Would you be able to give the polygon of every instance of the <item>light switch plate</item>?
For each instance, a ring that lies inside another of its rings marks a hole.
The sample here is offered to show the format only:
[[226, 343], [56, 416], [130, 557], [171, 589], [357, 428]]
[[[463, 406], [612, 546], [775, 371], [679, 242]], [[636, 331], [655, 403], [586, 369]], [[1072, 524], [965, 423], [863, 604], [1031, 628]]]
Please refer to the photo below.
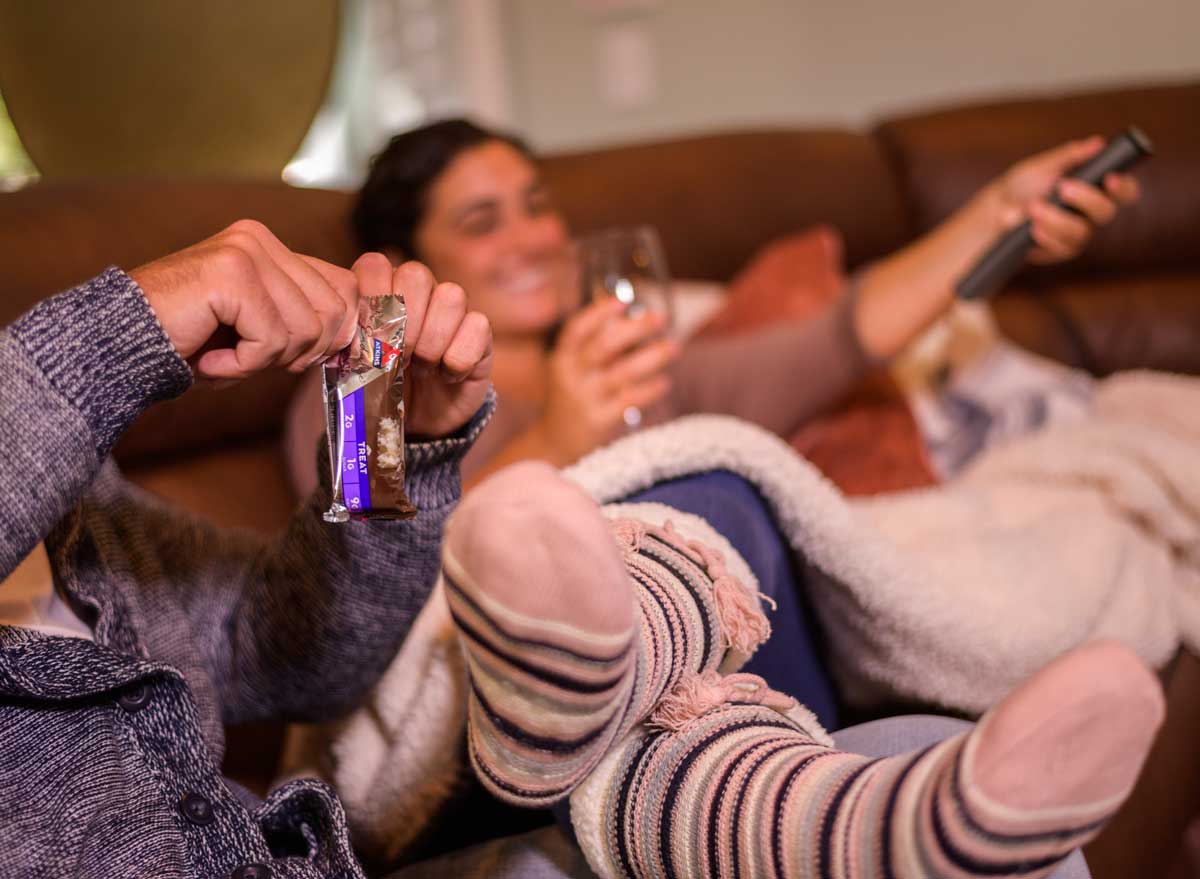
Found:
[[653, 105], [659, 97], [659, 84], [654, 42], [648, 29], [642, 22], [611, 23], [598, 29], [596, 39], [597, 53], [597, 72], [600, 94], [606, 104], [616, 109], [627, 110], [641, 109]]

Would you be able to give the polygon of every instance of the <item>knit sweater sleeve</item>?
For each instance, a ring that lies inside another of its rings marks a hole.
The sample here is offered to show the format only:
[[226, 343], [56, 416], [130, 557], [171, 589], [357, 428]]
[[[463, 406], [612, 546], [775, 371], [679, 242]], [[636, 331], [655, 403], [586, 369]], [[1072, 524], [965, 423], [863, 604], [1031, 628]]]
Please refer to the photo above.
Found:
[[459, 463], [495, 407], [492, 398], [457, 436], [408, 446], [407, 491], [420, 512], [412, 521], [327, 524], [320, 519], [329, 497], [318, 492], [276, 539], [220, 529], [130, 485], [106, 459], [119, 436], [150, 404], [182, 393], [192, 382], [191, 370], [175, 351], [139, 287], [121, 271], [112, 268], [89, 283], [45, 300], [0, 333], [0, 582], [73, 508], [80, 511], [79, 531], [108, 561], [105, 575], [123, 583], [143, 609], [177, 608], [183, 612], [142, 613], [139, 627], [152, 654], [196, 656], [216, 689], [223, 719], [228, 723], [270, 717], [318, 718], [353, 704], [389, 662], [436, 579], [442, 525], [460, 495]]
[[0, 582], [5, 578], [81, 498], [119, 435], [152, 403], [181, 394], [193, 381], [189, 366], [178, 357], [137, 285], [120, 270], [110, 269], [91, 281], [43, 301], [0, 332], [0, 493]]
[[113, 479], [111, 492], [97, 492], [103, 520], [124, 529], [126, 541], [140, 548], [131, 570], [139, 593], [167, 595], [166, 606], [181, 607], [190, 633], [160, 632], [164, 637], [190, 636], [189, 653], [196, 655], [215, 688], [223, 721], [228, 724], [265, 720], [323, 720], [355, 707], [392, 659], [430, 593], [438, 575], [443, 525], [460, 497], [460, 461], [495, 408], [491, 397], [467, 426], [450, 438], [407, 445], [406, 491], [419, 512], [412, 520], [325, 523], [320, 513], [328, 507], [328, 464], [321, 463], [321, 487], [294, 515], [285, 531], [274, 539], [217, 528], [169, 506], [121, 480]]

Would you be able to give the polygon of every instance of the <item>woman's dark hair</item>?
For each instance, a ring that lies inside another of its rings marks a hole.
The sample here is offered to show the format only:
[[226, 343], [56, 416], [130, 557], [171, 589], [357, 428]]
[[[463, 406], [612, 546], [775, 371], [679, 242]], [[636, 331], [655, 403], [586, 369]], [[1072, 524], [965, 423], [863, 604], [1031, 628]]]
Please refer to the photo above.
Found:
[[391, 248], [397, 249], [405, 258], [417, 258], [414, 236], [427, 208], [428, 189], [455, 158], [464, 151], [491, 141], [499, 141], [512, 146], [532, 161], [534, 157], [526, 144], [516, 137], [483, 128], [465, 119], [457, 118], [440, 121], [394, 136], [383, 150], [373, 158], [367, 179], [358, 194], [351, 218], [354, 233], [363, 251], [376, 251]]

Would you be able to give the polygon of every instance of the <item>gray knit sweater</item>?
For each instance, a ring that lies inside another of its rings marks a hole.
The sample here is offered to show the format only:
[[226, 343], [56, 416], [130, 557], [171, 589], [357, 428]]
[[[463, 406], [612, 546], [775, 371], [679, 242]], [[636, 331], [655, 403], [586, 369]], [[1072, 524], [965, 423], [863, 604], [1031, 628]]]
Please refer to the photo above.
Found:
[[491, 409], [490, 403], [457, 438], [410, 446], [408, 492], [422, 512], [412, 521], [327, 525], [320, 520], [321, 499], [316, 497], [275, 541], [218, 530], [157, 500], [123, 481], [107, 455], [118, 437], [149, 404], [181, 393], [192, 382], [189, 367], [177, 356], [135, 282], [113, 268], [89, 283], [41, 303], [0, 334], [0, 582], [44, 538], [60, 593], [95, 632], [95, 643], [0, 626], [0, 877], [356, 877], [362, 874], [348, 844], [342, 809], [328, 788], [316, 782], [298, 782], [275, 791], [265, 803], [245, 802], [220, 777], [224, 724], [264, 719], [325, 719], [354, 705], [391, 660], [435, 580], [441, 528], [459, 493], [458, 463]]

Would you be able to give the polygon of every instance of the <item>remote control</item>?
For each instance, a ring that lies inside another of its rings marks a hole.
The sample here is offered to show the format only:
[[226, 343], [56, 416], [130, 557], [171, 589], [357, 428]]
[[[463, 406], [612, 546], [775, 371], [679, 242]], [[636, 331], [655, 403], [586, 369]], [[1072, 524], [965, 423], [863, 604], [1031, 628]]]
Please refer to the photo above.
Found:
[[[956, 290], [960, 298], [969, 300], [987, 297], [1001, 289], [1024, 265], [1028, 252], [1034, 244], [1030, 221], [1026, 221], [1001, 237], [995, 244], [958, 283]], [[1100, 153], [1067, 175], [1098, 187], [1109, 172], [1126, 170], [1142, 159], [1153, 154], [1153, 146], [1148, 137], [1136, 127], [1129, 127], [1111, 139]], [[1074, 208], [1061, 202], [1056, 194], [1050, 199], [1051, 203], [1078, 213]]]

